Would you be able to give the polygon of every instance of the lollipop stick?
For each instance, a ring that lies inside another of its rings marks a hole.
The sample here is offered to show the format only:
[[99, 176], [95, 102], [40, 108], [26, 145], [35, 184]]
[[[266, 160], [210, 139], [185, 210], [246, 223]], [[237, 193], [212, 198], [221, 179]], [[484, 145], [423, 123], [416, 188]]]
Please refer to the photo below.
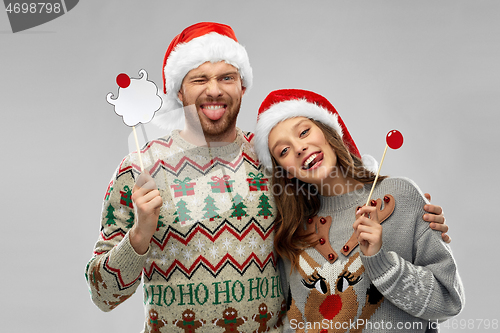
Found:
[[369, 202], [370, 204], [371, 197], [373, 193], [376, 183], [378, 179], [381, 168], [384, 161], [388, 146], [387, 143], [380, 163], [375, 179], [373, 183], [372, 187], [365, 205], [368, 206]]
[[141, 156], [140, 149], [136, 132], [135, 126], [132, 126], [137, 150], [137, 153], [139, 158], [141, 170], [141, 172], [144, 172], [144, 168]]

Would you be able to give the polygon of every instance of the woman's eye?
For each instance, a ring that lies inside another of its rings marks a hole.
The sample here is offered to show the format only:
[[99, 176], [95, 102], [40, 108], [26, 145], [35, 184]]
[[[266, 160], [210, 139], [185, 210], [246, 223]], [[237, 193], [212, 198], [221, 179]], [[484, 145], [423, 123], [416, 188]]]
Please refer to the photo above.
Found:
[[285, 148], [280, 152], [280, 156], [283, 156], [285, 153], [286, 155], [286, 153], [288, 150], [288, 148]]
[[310, 129], [305, 129], [307, 130], [302, 131], [300, 134], [301, 137], [305, 135], [309, 132]]

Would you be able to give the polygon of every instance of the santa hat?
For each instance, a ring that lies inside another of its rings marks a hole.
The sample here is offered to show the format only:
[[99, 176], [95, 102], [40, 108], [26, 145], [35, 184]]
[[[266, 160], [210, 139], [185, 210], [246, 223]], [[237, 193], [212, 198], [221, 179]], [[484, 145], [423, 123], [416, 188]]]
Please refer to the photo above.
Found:
[[163, 63], [163, 89], [165, 94], [164, 99], [164, 106], [159, 112], [160, 118], [162, 113], [182, 108], [182, 102], [178, 99], [177, 94], [181, 87], [183, 79], [189, 71], [198, 67], [206, 62], [214, 62], [224, 61], [238, 69], [244, 87], [248, 91], [252, 84], [253, 77], [248, 55], [244, 47], [238, 41], [233, 30], [230, 26], [218, 23], [208, 22], [201, 22], [186, 28], [172, 40], [166, 52]]
[[272, 129], [280, 122], [292, 118], [302, 116], [318, 121], [332, 128], [339, 134], [350, 153], [362, 159], [365, 167], [372, 171], [377, 169], [377, 163], [374, 158], [368, 155], [361, 156], [352, 138], [340, 116], [334, 107], [327, 99], [320, 95], [310, 91], [295, 89], [283, 89], [271, 92], [262, 103], [259, 109], [254, 141], [255, 149], [258, 155], [260, 162], [268, 171], [272, 172], [272, 161], [268, 146], [268, 136]]

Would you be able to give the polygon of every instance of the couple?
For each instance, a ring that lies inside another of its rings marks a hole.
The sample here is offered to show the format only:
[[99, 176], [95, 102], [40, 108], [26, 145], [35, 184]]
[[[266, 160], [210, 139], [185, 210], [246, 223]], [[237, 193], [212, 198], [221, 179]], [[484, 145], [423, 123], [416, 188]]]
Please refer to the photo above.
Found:
[[[167, 110], [185, 106], [186, 127], [147, 144], [142, 153], [151, 153], [157, 161], [141, 176], [136, 153], [129, 154], [120, 164], [109, 183], [104, 200], [100, 235], [86, 269], [86, 276], [93, 302], [104, 311], [110, 311], [131, 296], [143, 280], [143, 291], [146, 314], [144, 332], [216, 332], [347, 331], [351, 322], [360, 323], [349, 332], [376, 330], [380, 322], [414, 323], [414, 331], [432, 330], [432, 320], [442, 320], [459, 313], [463, 302], [461, 283], [447, 241], [446, 230], [441, 208], [427, 203], [416, 186], [408, 179], [383, 179], [375, 189], [371, 206], [364, 206], [374, 174], [364, 167], [355, 144], [333, 106], [319, 94], [301, 90], [280, 90], [272, 92], [261, 105], [255, 136], [235, 127], [242, 97], [252, 83], [252, 72], [246, 52], [229, 26], [215, 23], [199, 23], [187, 28], [171, 42], [164, 59], [164, 88]], [[275, 189], [286, 185], [290, 193], [278, 193]]]

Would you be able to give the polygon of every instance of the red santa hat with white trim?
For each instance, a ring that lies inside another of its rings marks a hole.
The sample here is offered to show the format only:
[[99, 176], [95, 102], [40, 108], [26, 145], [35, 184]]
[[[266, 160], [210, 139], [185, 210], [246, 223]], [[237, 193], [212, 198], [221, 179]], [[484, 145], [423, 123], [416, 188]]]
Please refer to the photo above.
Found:
[[[181, 87], [184, 78], [188, 72], [207, 62], [215, 63], [220, 61], [224, 61], [238, 69], [244, 87], [248, 91], [252, 84], [253, 78], [252, 69], [250, 65], [248, 55], [245, 49], [238, 41], [233, 30], [230, 26], [223, 24], [211, 22], [201, 22], [190, 26], [185, 29], [172, 40], [166, 52], [163, 63], [163, 75], [164, 105], [161, 110], [156, 113], [161, 117], [162, 114], [173, 110], [182, 108], [182, 104], [177, 95]], [[159, 123], [158, 118], [156, 123]]]
[[319, 94], [309, 91], [297, 89], [282, 89], [273, 91], [268, 95], [262, 103], [259, 109], [254, 141], [255, 149], [259, 158], [260, 163], [270, 172], [272, 172], [272, 161], [268, 146], [268, 137], [270, 132], [279, 122], [292, 118], [302, 116], [318, 121], [332, 128], [339, 134], [348, 150], [354, 155], [362, 159], [365, 168], [372, 171], [376, 171], [377, 167], [377, 162], [372, 156], [366, 155], [361, 156], [352, 138], [338, 112], [328, 100]]

